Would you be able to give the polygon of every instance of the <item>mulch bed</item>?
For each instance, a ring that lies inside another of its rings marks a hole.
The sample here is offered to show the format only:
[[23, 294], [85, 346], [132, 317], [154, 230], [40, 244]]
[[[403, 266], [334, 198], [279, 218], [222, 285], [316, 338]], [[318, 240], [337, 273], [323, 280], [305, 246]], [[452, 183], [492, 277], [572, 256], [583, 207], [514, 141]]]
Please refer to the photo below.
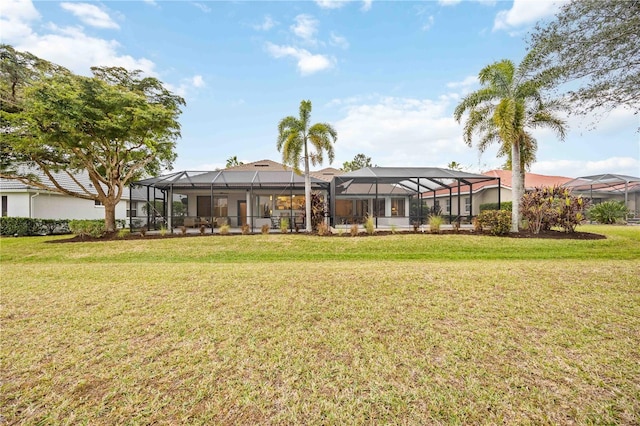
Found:
[[[207, 233], [203, 235], [192, 233], [183, 235], [179, 233], [172, 234], [168, 233], [163, 236], [158, 234], [147, 235], [143, 237], [139, 233], [135, 232], [121, 237], [116, 233], [111, 233], [99, 238], [75, 236], [65, 239], [46, 241], [50, 243], [98, 242], [125, 240], [148, 240], [174, 238], [193, 238], [216, 237], [231, 237], [238, 234], [230, 234], [224, 235]], [[505, 238], [555, 239], [572, 240], [597, 240], [606, 239], [606, 236], [599, 234], [584, 232], [579, 232], [569, 233], [553, 230], [542, 231], [538, 234], [533, 234], [526, 231], [522, 231], [518, 233], [510, 233], [500, 237]], [[455, 234], [464, 235], [480, 235], [491, 236], [490, 231], [478, 232], [467, 230], [453, 231], [455, 230], [443, 230], [439, 234], [423, 233], [426, 235], [451, 235]], [[361, 232], [356, 236], [359, 238], [392, 235], [392, 231], [378, 231], [373, 235], [369, 235], [365, 233]], [[325, 237], [331, 237], [352, 238], [349, 232], [345, 232], [341, 234], [335, 233]], [[414, 233], [412, 232], [399, 232], [396, 234], [407, 233]], [[307, 235], [302, 232], [296, 235]], [[259, 235], [259, 233], [254, 233], [254, 235]]]

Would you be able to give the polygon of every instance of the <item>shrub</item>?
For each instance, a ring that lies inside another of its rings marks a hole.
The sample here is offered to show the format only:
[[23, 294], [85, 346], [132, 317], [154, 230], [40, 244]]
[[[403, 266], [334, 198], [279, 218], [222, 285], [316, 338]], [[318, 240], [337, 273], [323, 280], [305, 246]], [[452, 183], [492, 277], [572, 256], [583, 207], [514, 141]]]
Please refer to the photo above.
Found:
[[283, 234], [288, 232], [289, 224], [289, 219], [287, 218], [281, 218], [280, 225], [280, 230]]
[[624, 202], [608, 201], [593, 205], [589, 210], [587, 214], [590, 220], [592, 220], [602, 224], [612, 224], [625, 218], [629, 211]]
[[322, 236], [331, 235], [331, 231], [329, 226], [323, 221], [318, 224], [317, 229], [318, 235]]
[[105, 226], [104, 220], [70, 220], [69, 223], [69, 227], [72, 233], [82, 237], [90, 236], [94, 238], [99, 238], [103, 236], [106, 231]]
[[230, 234], [230, 225], [225, 222], [225, 223], [222, 224], [219, 229], [219, 233], [223, 235], [227, 235]]
[[394, 224], [392, 224], [391, 227], [391, 232], [392, 234], [396, 234], [397, 232], [397, 226]]
[[480, 212], [487, 210], [503, 210], [512, 211], [512, 204], [511, 200], [506, 202], [501, 202], [498, 206], [498, 203], [486, 203], [480, 204], [479, 208]]
[[478, 220], [478, 217], [474, 217], [472, 221], [474, 232], [479, 232], [479, 233], [483, 231], [482, 223]]
[[16, 217], [0, 217], [0, 235], [6, 235], [14, 236], [12, 235], [23, 236], [36, 235], [42, 232], [42, 224], [39, 219]]
[[478, 214], [477, 221], [482, 229], [491, 228], [492, 235], [505, 235], [509, 233], [511, 226], [511, 212], [506, 210], [486, 210]]
[[123, 228], [122, 228], [118, 230], [117, 234], [117, 238], [119, 239], [123, 239], [127, 237], [130, 233], [129, 229]]
[[429, 222], [430, 232], [435, 233], [439, 233], [442, 225], [444, 221], [442, 216], [436, 215], [433, 215], [429, 216]]
[[69, 225], [68, 220], [52, 219], [42, 219], [39, 220], [41, 224], [40, 228], [40, 232], [44, 232], [48, 235], [59, 233], [69, 233]]
[[167, 226], [162, 225], [160, 229], [160, 235], [164, 237], [164, 235], [165, 237], [168, 231], [166, 227]]
[[359, 225], [356, 223], [355, 223], [351, 225], [350, 232], [351, 236], [354, 237], [359, 233]]
[[375, 222], [373, 217], [371, 216], [367, 216], [364, 226], [366, 231], [368, 235], [373, 235], [375, 232]]
[[522, 218], [527, 222], [528, 229], [533, 233], [538, 234], [541, 230], [548, 229], [554, 226], [558, 226], [567, 232], [575, 232], [576, 227], [584, 218], [583, 212], [589, 203], [580, 196], [574, 196], [569, 189], [561, 186], [547, 187], [537, 188], [524, 194], [520, 202]]
[[246, 223], [242, 225], [241, 230], [243, 235], [249, 235], [251, 230], [249, 224], [246, 224]]
[[263, 224], [261, 228], [261, 233], [264, 234], [269, 234], [270, 229], [270, 225], [268, 224]]

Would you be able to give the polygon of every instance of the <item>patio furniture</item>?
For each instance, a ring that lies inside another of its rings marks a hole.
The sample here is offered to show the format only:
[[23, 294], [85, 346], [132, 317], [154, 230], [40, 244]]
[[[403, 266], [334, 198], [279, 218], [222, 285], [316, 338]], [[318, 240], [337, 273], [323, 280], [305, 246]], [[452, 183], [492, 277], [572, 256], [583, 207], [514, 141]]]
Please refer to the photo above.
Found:
[[274, 229], [279, 229], [280, 227], [280, 217], [276, 216], [272, 216], [271, 219], [271, 228]]

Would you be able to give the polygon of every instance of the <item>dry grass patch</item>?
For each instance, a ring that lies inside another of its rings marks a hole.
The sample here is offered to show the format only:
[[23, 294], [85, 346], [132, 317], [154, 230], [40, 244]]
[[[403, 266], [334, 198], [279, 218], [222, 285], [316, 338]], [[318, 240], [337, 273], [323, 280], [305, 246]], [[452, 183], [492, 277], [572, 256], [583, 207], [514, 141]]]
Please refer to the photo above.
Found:
[[0, 413], [9, 424], [133, 424], [137, 423], [256, 424], [414, 424], [435, 423], [634, 424], [640, 416], [640, 267], [637, 261], [589, 261], [371, 262], [304, 262], [245, 264], [224, 263], [70, 264], [3, 263]]

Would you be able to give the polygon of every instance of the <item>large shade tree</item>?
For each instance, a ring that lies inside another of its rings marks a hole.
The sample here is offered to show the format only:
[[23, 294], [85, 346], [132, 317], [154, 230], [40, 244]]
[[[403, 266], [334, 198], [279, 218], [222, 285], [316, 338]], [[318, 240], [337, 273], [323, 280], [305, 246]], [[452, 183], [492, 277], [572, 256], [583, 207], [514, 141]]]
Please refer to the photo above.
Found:
[[296, 173], [301, 173], [300, 168], [301, 163], [304, 168], [305, 190], [305, 219], [307, 232], [312, 232], [311, 213], [311, 195], [310, 164], [315, 165], [322, 164], [325, 151], [330, 163], [334, 160], [333, 144], [337, 141], [337, 132], [329, 123], [310, 123], [310, 118], [312, 107], [311, 101], [305, 100], [300, 102], [299, 117], [287, 116], [280, 121], [278, 127], [278, 133], [277, 148], [282, 154], [283, 163], [292, 167]]
[[555, 87], [562, 90], [573, 106], [571, 112], [588, 113], [597, 109], [606, 111], [619, 106], [631, 108], [636, 113], [640, 112], [640, 0], [573, 0], [562, 5], [554, 20], [538, 24], [529, 37], [530, 54], [528, 67], [539, 73], [545, 73], [553, 77]]
[[[78, 76], [67, 71], [33, 74], [33, 69], [21, 70], [28, 78], [22, 82], [23, 90], [16, 100], [14, 111], [2, 111], [2, 135], [3, 164], [0, 177], [14, 179], [35, 187], [84, 199], [99, 201], [105, 208], [105, 227], [108, 232], [115, 231], [115, 209], [129, 183], [145, 175], [157, 175], [163, 168], [170, 169], [175, 157], [175, 143], [180, 134], [179, 117], [184, 100], [168, 91], [158, 79], [142, 76], [141, 71], [130, 71], [116, 67], [93, 67], [93, 77]], [[14, 55], [14, 63], [20, 68], [21, 57], [32, 57], [4, 47], [3, 58]], [[12, 86], [7, 83], [13, 75], [2, 70], [2, 89]], [[81, 183], [77, 176], [86, 172], [91, 183], [89, 188]], [[72, 189], [61, 181], [60, 176], [74, 181], [78, 189]], [[37, 168], [47, 177], [46, 181], [39, 180], [32, 171]]]
[[565, 107], [560, 101], [544, 102], [541, 92], [549, 81], [528, 76], [524, 67], [517, 67], [511, 60], [503, 60], [487, 66], [479, 72], [480, 89], [465, 96], [455, 110], [454, 117], [459, 123], [467, 113], [464, 129], [464, 140], [471, 147], [475, 136], [479, 137], [477, 147], [482, 152], [495, 142], [499, 144], [499, 155], [511, 154], [513, 208], [512, 213], [512, 232], [517, 232], [520, 220], [519, 201], [524, 191], [524, 177], [523, 150], [529, 157], [535, 154], [536, 142], [530, 131], [539, 127], [549, 127], [563, 140], [565, 135], [565, 123], [556, 113]]

